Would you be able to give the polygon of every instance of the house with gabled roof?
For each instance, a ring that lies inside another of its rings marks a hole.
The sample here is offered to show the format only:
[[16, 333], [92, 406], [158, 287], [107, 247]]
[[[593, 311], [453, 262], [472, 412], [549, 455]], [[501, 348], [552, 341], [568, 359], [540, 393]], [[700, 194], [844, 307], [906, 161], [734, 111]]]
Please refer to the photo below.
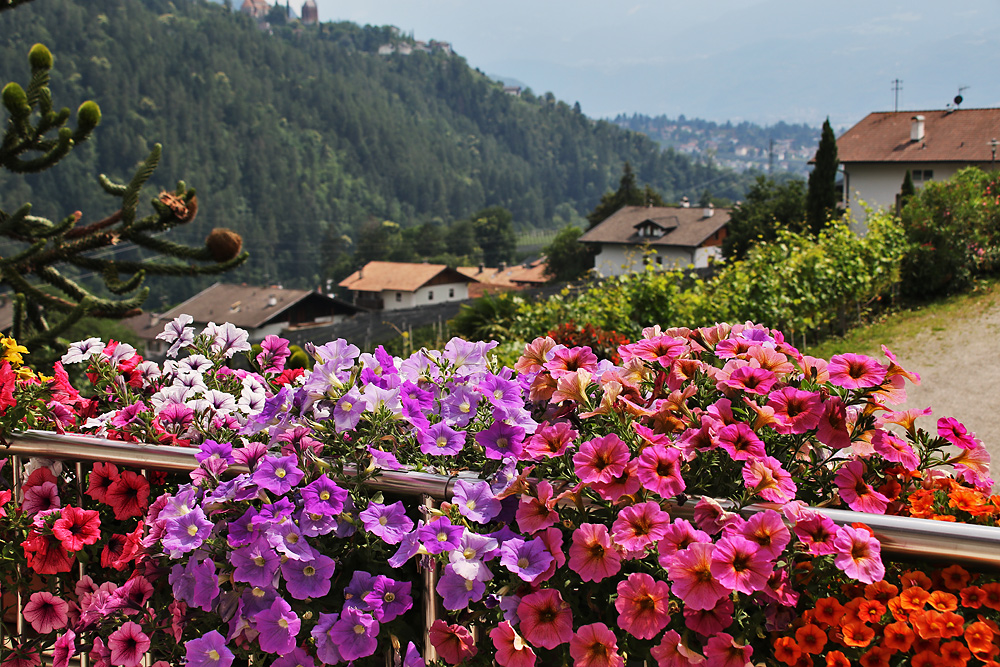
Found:
[[507, 266], [505, 263], [498, 267], [472, 266], [457, 267], [457, 271], [474, 280], [469, 286], [469, 298], [478, 298], [488, 294], [493, 294], [506, 291], [516, 291], [541, 286], [549, 282], [547, 274], [547, 258], [543, 256], [520, 263]]
[[352, 315], [362, 312], [363, 308], [315, 290], [285, 289], [279, 286], [262, 287], [243, 284], [229, 284], [218, 282], [175, 307], [161, 314], [147, 313], [122, 321], [133, 329], [145, 343], [147, 355], [154, 357], [165, 352], [166, 347], [155, 336], [163, 331], [166, 323], [183, 314], [193, 317], [192, 325], [199, 331], [210, 322], [218, 324], [229, 322], [249, 332], [249, 341], [253, 343], [261, 341], [269, 334], [279, 335], [284, 331], [340, 322]]
[[595, 258], [595, 270], [603, 276], [612, 276], [639, 271], [648, 263], [664, 269], [688, 267], [706, 268], [712, 260], [721, 258], [722, 241], [726, 236], [730, 210], [725, 208], [709, 207], [658, 207], [626, 206], [583, 234], [578, 241], [598, 248]]
[[885, 112], [874, 112], [852, 127], [837, 140], [838, 157], [844, 171], [844, 203], [858, 222], [863, 223], [867, 213], [858, 203], [862, 202], [874, 208], [889, 209], [895, 207], [906, 172], [910, 171], [914, 185], [918, 188], [931, 180], [946, 180], [961, 169], [971, 165], [990, 170], [995, 163], [997, 149], [1000, 145], [1000, 108], [964, 109], [952, 107], [944, 110]]
[[353, 304], [375, 310], [396, 310], [438, 304], [444, 302], [465, 300], [469, 298], [469, 286], [474, 280], [443, 264], [371, 261], [339, 283], [340, 287], [350, 292]]

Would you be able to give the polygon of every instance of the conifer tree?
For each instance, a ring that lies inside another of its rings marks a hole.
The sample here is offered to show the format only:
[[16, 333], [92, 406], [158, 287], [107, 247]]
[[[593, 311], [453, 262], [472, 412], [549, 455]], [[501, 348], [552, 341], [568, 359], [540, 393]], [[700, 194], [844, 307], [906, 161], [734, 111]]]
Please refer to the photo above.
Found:
[[836, 139], [828, 117], [824, 123], [813, 170], [809, 175], [806, 208], [807, 221], [813, 234], [817, 234], [837, 212], [836, 176], [839, 163]]
[[913, 182], [912, 175], [910, 170], [906, 170], [903, 182], [901, 186], [899, 201], [899, 207], [901, 208], [906, 205], [907, 201], [916, 193], [916, 190]]
[[625, 161], [623, 170], [618, 189], [614, 192], [608, 192], [603, 195], [598, 205], [587, 217], [591, 229], [625, 206], [664, 206], [665, 203], [660, 195], [647, 185], [643, 188], [638, 187], [635, 174], [629, 162]]
[[[0, 281], [14, 292], [13, 337], [31, 349], [47, 347], [58, 350], [58, 336], [85, 315], [118, 319], [138, 313], [150, 290], [142, 285], [147, 274], [194, 275], [223, 272], [247, 260], [239, 235], [224, 229], [213, 230], [202, 248], [186, 246], [163, 239], [162, 233], [192, 220], [198, 211], [195, 190], [180, 182], [174, 192], [162, 192], [151, 201], [153, 213], [138, 217], [140, 191], [155, 171], [162, 148], [157, 144], [128, 183], [115, 183], [102, 174], [98, 180], [105, 192], [120, 200], [115, 212], [103, 219], [81, 225], [83, 214], [78, 210], [57, 221], [31, 215], [30, 202], [10, 212], [0, 208], [0, 233], [15, 250], [0, 256]], [[56, 165], [77, 146], [88, 139], [101, 120], [101, 110], [94, 101], [85, 101], [77, 110], [75, 128], [68, 126], [71, 116], [69, 108], [54, 109], [49, 82], [54, 57], [44, 45], [35, 44], [27, 55], [32, 75], [26, 88], [15, 82], [7, 83], [0, 96], [9, 118], [0, 144], [0, 167], [18, 175], [42, 172]], [[151, 251], [159, 257], [143, 260], [119, 260], [112, 255], [96, 256], [93, 251], [126, 244]], [[99, 274], [108, 295], [98, 294], [77, 281], [81, 273]]]

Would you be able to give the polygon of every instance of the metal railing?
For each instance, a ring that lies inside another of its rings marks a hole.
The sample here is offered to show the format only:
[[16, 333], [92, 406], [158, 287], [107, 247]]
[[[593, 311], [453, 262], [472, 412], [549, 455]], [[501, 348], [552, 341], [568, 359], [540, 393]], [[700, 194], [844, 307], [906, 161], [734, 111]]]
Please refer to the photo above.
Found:
[[[839, 526], [861, 522], [870, 527], [880, 543], [883, 553], [905, 559], [944, 560], [1000, 570], [1000, 528], [905, 517], [870, 514], [830, 508], [811, 508], [827, 516]], [[176, 472], [190, 472], [198, 467], [193, 448], [125, 442], [74, 434], [60, 434], [44, 431], [28, 431], [11, 437], [5, 453], [19, 458], [38, 457], [67, 461], [105, 462], [149, 470]], [[438, 501], [451, 499], [454, 483], [459, 479], [477, 479], [473, 473], [448, 476], [408, 470], [382, 472], [367, 482], [375, 489], [401, 496], [418, 498], [423, 505], [431, 507]], [[426, 633], [437, 616], [437, 605], [433, 595], [428, 595], [424, 610], [425, 620], [424, 631], [425, 659], [435, 660], [436, 654]], [[436, 583], [435, 568], [426, 568], [423, 573], [425, 590], [434, 591]], [[750, 514], [776, 508], [774, 504], [756, 504], [743, 508], [743, 513]], [[677, 515], [689, 517], [693, 511], [693, 502], [676, 510]], [[15, 491], [20, 492], [20, 485], [15, 479]], [[20, 466], [14, 465], [15, 474]]]

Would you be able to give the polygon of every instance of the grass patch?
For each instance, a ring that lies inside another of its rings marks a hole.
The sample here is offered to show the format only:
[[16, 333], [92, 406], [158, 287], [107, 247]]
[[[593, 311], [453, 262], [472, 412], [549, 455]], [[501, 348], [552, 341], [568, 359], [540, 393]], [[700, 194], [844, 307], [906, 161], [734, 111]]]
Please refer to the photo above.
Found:
[[928, 332], [939, 335], [950, 332], [967, 336], [964, 323], [996, 305], [1000, 296], [1000, 279], [979, 280], [969, 292], [949, 296], [918, 306], [884, 313], [873, 322], [850, 329], [845, 336], [828, 339], [816, 345], [807, 347], [803, 352], [812, 356], [828, 359], [833, 355], [848, 352], [880, 356], [882, 343], [893, 349]]

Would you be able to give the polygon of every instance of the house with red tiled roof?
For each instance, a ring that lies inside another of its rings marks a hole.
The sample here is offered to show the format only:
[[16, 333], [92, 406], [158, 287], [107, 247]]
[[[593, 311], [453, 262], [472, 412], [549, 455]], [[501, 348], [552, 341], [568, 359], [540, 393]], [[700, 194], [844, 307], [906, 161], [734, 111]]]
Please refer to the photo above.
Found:
[[372, 261], [340, 282], [339, 286], [350, 292], [352, 301], [356, 305], [377, 310], [395, 310], [437, 304], [444, 302], [465, 300], [469, 298], [469, 284], [475, 280], [443, 264]]
[[928, 181], [947, 179], [963, 168], [974, 165], [988, 170], [994, 165], [996, 148], [1000, 145], [1000, 108], [972, 109], [951, 108], [943, 110], [871, 113], [837, 139], [838, 156], [844, 171], [844, 204], [861, 224], [867, 215], [858, 203], [863, 202], [875, 208], [889, 209], [894, 207], [907, 171], [911, 172], [914, 185], [919, 188]]
[[244, 0], [240, 8], [240, 11], [247, 14], [256, 19], [261, 19], [266, 18], [271, 8], [271, 7], [266, 0]]
[[625, 206], [580, 237], [578, 241], [599, 248], [595, 260], [595, 270], [603, 276], [612, 276], [639, 271], [648, 263], [664, 269], [688, 267], [706, 268], [712, 260], [721, 258], [722, 242], [726, 235], [731, 210], [724, 208], [715, 208], [710, 205], [704, 208], [687, 206], [673, 207]]
[[482, 265], [475, 267], [457, 267], [457, 271], [474, 280], [469, 286], [469, 298], [476, 298], [505, 291], [515, 291], [543, 285], [550, 281], [546, 274], [547, 262], [545, 256], [510, 266], [504, 264], [496, 268], [486, 267]]

